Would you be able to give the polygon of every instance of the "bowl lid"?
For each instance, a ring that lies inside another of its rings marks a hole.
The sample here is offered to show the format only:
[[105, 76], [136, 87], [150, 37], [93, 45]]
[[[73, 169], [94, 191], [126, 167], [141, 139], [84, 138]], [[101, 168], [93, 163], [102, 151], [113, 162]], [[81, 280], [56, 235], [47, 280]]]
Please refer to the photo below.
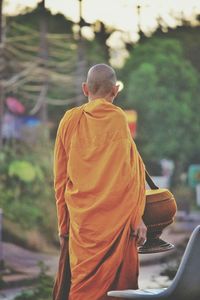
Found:
[[154, 202], [166, 200], [174, 198], [173, 194], [167, 189], [157, 189], [155, 190], [146, 190], [146, 198], [148, 202]]

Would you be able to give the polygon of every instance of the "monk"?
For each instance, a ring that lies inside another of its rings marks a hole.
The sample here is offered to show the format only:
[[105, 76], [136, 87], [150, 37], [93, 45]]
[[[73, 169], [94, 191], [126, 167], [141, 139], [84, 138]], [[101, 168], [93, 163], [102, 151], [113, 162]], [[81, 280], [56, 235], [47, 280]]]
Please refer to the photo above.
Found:
[[82, 85], [83, 93], [88, 99], [88, 103], [66, 112], [59, 125], [55, 146], [54, 167], [54, 179], [59, 233], [61, 244], [65, 238], [69, 237], [69, 255], [71, 275], [71, 285], [68, 300], [104, 300], [113, 298], [107, 296], [108, 290], [133, 289], [138, 289], [138, 259], [137, 246], [143, 244], [146, 239], [146, 227], [142, 220], [145, 203], [145, 171], [143, 163], [130, 134], [125, 114], [118, 106], [114, 105], [113, 101], [117, 95], [119, 87], [116, 83], [116, 76], [114, 71], [110, 66], [103, 64], [97, 64], [90, 69], [87, 76], [87, 81]]

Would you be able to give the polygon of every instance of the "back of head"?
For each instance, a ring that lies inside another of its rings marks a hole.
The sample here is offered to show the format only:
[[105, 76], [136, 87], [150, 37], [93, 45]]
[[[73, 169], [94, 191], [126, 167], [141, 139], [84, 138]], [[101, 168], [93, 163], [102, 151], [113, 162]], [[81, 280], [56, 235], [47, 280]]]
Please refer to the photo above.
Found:
[[116, 75], [114, 70], [109, 66], [105, 64], [98, 64], [96, 65], [95, 65], [89, 70], [87, 78], [87, 83], [90, 93], [94, 95], [98, 95], [99, 97], [103, 97], [110, 93], [112, 89], [116, 84]]

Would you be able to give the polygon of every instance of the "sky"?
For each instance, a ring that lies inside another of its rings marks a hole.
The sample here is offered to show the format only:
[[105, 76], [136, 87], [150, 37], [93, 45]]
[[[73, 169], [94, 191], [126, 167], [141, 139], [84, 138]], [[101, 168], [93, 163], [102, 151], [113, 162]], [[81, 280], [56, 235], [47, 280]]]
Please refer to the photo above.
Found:
[[[175, 27], [182, 22], [180, 20], [182, 16], [187, 20], [194, 20], [194, 16], [200, 13], [200, 0], [82, 0], [82, 4], [83, 18], [88, 22], [92, 23], [99, 19], [109, 26], [113, 27], [118, 30], [111, 37], [108, 43], [112, 48], [117, 44], [119, 48], [124, 46], [123, 41], [130, 41], [135, 42], [139, 39], [138, 30], [138, 23], [142, 30], [146, 35], [150, 35], [156, 29], [158, 17], [161, 17], [166, 26]], [[46, 6], [54, 13], [62, 13], [68, 18], [76, 22], [79, 20], [79, 0], [45, 0]], [[3, 12], [10, 15], [17, 14], [22, 11], [27, 7], [34, 8], [40, 0], [4, 0], [4, 5]], [[85, 28], [85, 34], [92, 38], [93, 32], [92, 34], [91, 29]], [[140, 13], [139, 15], [137, 5], [141, 6]]]
[[[176, 22], [173, 16], [179, 17], [182, 13], [186, 19], [191, 19], [195, 13], [200, 13], [200, 0], [82, 0], [83, 10], [83, 17], [89, 22], [93, 22], [98, 19], [109, 25], [130, 33], [137, 29], [138, 20], [137, 5], [141, 5], [140, 23], [144, 30], [144, 31], [153, 30], [156, 25], [156, 19], [160, 14], [165, 21], [165, 22], [171, 26], [175, 26]], [[54, 13], [61, 12], [69, 18], [75, 21], [78, 21], [79, 15], [79, 0], [46, 0], [46, 6]], [[15, 14], [24, 9], [24, 7], [33, 7], [37, 4], [38, 0], [4, 0], [5, 3], [4, 8], [4, 12], [10, 14]]]

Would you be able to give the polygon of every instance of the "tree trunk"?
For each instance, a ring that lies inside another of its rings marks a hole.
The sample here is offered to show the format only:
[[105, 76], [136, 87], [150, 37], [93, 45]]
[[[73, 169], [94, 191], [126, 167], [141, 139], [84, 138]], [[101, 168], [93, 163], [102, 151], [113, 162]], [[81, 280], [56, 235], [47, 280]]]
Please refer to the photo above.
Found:
[[81, 31], [82, 25], [82, 0], [79, 0], [79, 17], [80, 15], [79, 22], [79, 31], [78, 35], [77, 52], [77, 56], [76, 75], [75, 83], [76, 85], [75, 90], [76, 88], [76, 102], [78, 106], [82, 104], [84, 96], [83, 97], [81, 85], [84, 80], [86, 70], [85, 51], [85, 47], [84, 42]]
[[[4, 104], [4, 91], [2, 82], [3, 76], [3, 74], [0, 74], [0, 150], [2, 147], [3, 142], [2, 131], [3, 120]], [[2, 42], [3, 29], [2, 18], [3, 20], [2, 12], [3, 4], [3, 0], [0, 0], [0, 65], [2, 62], [2, 64], [4, 63], [3, 54], [3, 40]], [[3, 70], [3, 66], [0, 66], [1, 70]]]
[[48, 51], [47, 32], [47, 19], [45, 7], [45, 0], [43, 0], [40, 5], [41, 9], [40, 24], [40, 48], [39, 55], [42, 60], [41, 64], [44, 69], [45, 73], [44, 77], [43, 88], [44, 92], [42, 94], [41, 104], [40, 111], [40, 118], [44, 126], [45, 135], [48, 139], [47, 123], [48, 119], [47, 107], [46, 100], [46, 94], [47, 96], [49, 82], [48, 77], [47, 67], [48, 55]]

